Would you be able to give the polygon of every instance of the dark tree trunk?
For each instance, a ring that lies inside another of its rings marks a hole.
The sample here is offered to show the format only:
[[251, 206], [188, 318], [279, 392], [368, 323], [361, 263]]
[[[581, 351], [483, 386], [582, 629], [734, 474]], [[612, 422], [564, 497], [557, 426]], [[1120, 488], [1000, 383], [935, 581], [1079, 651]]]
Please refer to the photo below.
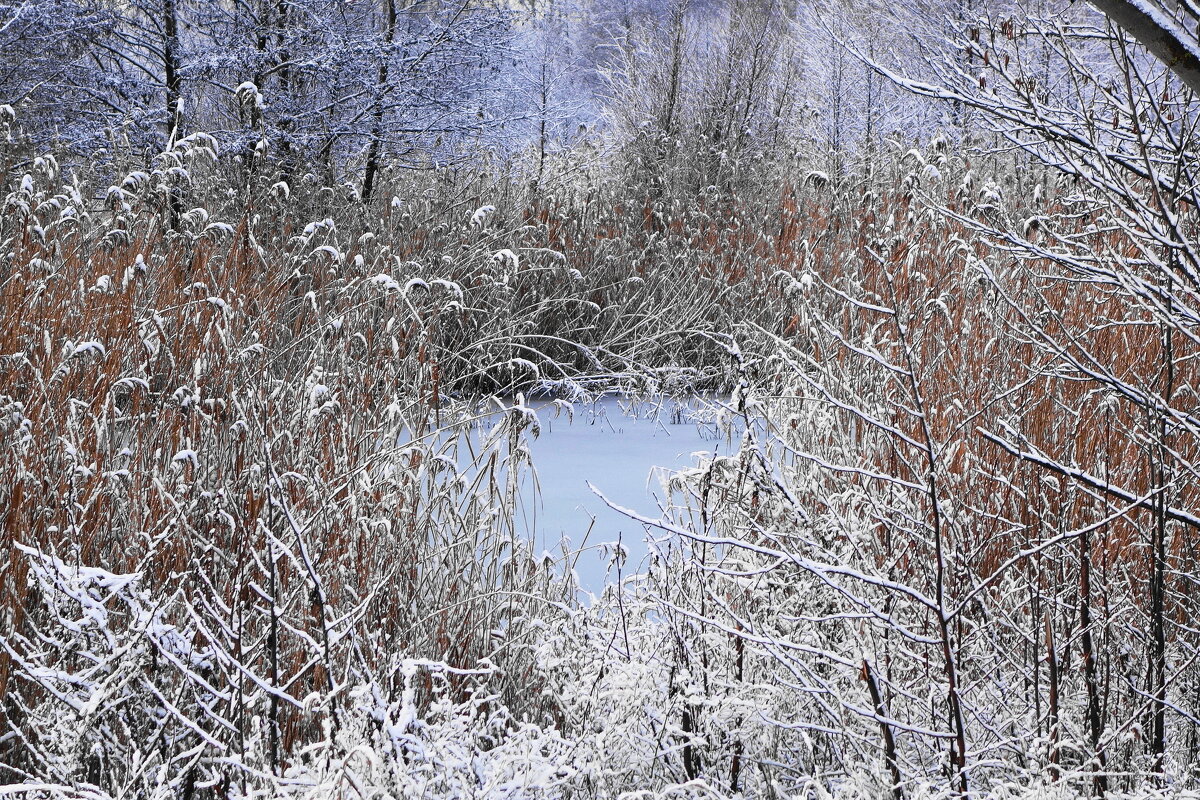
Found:
[[378, 71], [378, 88], [372, 115], [372, 125], [364, 176], [361, 198], [364, 203], [370, 201], [375, 188], [382, 152], [384, 101], [390, 76], [390, 60], [392, 47], [394, 43], [397, 20], [396, 0], [386, 0], [386, 24], [384, 40], [385, 45]]

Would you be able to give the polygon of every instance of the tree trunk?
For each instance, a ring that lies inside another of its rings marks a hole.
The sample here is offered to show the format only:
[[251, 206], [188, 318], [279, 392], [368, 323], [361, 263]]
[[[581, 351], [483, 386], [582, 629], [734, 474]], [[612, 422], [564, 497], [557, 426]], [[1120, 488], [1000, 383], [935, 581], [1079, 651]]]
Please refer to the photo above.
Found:
[[374, 191], [382, 150], [384, 103], [390, 75], [390, 60], [397, 22], [397, 12], [395, 0], [386, 0], [386, 24], [383, 50], [378, 72], [378, 88], [372, 113], [372, 124], [361, 198], [364, 203], [369, 202]]

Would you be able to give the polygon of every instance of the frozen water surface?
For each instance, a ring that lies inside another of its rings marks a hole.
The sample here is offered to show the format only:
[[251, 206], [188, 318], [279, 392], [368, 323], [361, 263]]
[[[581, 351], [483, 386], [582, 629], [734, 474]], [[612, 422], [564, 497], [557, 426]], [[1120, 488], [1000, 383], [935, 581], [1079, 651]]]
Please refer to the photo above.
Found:
[[[712, 423], [696, 422], [704, 415], [695, 413], [698, 403], [631, 404], [607, 397], [594, 403], [574, 405], [573, 415], [548, 403], [535, 403], [542, 434], [529, 443], [540, 489], [537, 502], [526, 499], [521, 522], [527, 534], [535, 537], [538, 546], [559, 553], [558, 543], [564, 536], [572, 550], [582, 549], [574, 565], [583, 590], [596, 593], [617, 577], [612, 545], [619, 540], [629, 555], [621, 571], [622, 576], [638, 571], [648, 551], [646, 526], [611, 508], [589, 488], [589, 483], [612, 502], [652, 518], [660, 517], [659, 500], [663, 493], [658, 472], [695, 466], [697, 453], [729, 452], [728, 444]], [[661, 537], [661, 530], [649, 532]]]
[[[513, 524], [514, 533], [531, 542], [533, 554], [547, 552], [560, 564], [565, 553], [571, 555], [566, 568], [574, 569], [584, 593], [598, 594], [608, 584], [642, 570], [649, 551], [647, 535], [660, 539], [666, 534], [614, 509], [605, 500], [651, 519], [661, 517], [662, 481], [673, 472], [698, 465], [698, 458], [729, 454], [732, 444], [713, 419], [721, 405], [700, 399], [644, 403], [607, 397], [591, 402], [531, 401], [524, 407], [536, 413], [540, 434], [535, 438], [527, 427], [521, 440], [529, 450], [534, 471], [522, 470]], [[469, 473], [481, 467], [470, 462], [484, 445], [482, 439], [498, 423], [503, 412], [494, 400], [480, 410], [468, 433], [459, 429], [458, 465]], [[619, 568], [614, 559], [618, 543], [626, 555]], [[495, 471], [501, 485], [506, 482], [504, 466]], [[520, 403], [510, 399], [500, 404], [506, 410]]]

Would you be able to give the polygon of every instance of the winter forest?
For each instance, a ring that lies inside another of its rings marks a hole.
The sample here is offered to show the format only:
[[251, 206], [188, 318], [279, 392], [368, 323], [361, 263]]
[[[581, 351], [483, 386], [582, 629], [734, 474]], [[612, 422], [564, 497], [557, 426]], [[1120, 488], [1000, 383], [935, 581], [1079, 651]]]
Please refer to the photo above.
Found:
[[[548, 800], [1200, 798], [1200, 4], [1179, 0], [0, 0], [0, 798]], [[603, 428], [626, 436], [602, 459], [585, 444]], [[588, 515], [562, 513], [567, 482], [587, 493]], [[610, 488], [624, 476], [643, 492], [632, 500]], [[651, 442], [683, 460], [642, 454]]]

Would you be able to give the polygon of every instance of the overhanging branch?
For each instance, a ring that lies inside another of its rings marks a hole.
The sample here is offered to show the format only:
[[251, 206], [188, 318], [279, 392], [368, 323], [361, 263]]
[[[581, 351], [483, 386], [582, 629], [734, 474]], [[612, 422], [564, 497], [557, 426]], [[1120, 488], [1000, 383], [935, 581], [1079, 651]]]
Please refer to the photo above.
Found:
[[1176, 74], [1192, 91], [1200, 95], [1200, 54], [1193, 36], [1150, 0], [1090, 0], [1091, 4], [1132, 36], [1153, 55]]

